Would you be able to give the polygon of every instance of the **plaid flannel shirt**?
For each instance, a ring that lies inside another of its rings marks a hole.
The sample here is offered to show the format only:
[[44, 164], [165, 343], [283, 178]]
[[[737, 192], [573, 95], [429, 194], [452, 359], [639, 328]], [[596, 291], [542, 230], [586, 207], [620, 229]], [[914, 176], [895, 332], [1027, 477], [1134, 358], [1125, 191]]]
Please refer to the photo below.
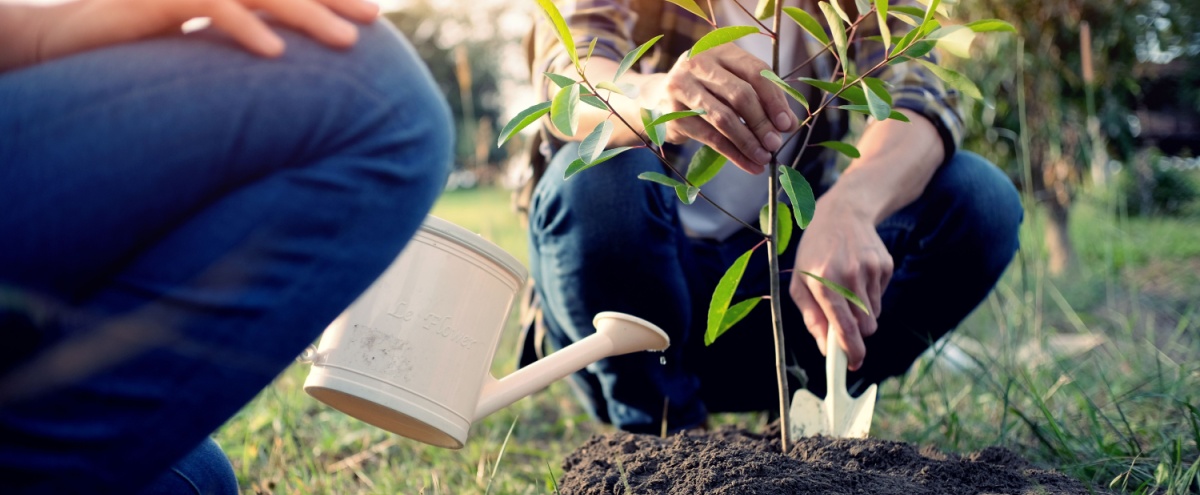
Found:
[[[665, 73], [700, 38], [713, 29], [707, 22], [675, 4], [661, 0], [555, 0], [572, 34], [581, 60], [591, 42], [597, 40], [592, 56], [620, 61], [626, 53], [659, 34], [664, 36], [640, 62], [642, 73]], [[915, 63], [901, 63], [887, 66], [872, 75], [888, 83], [894, 107], [912, 110], [926, 117], [937, 129], [943, 141], [947, 160], [952, 156], [962, 139], [965, 125], [956, 109], [957, 93], [947, 90], [940, 80], [924, 67]], [[541, 15], [534, 29], [531, 66], [534, 86], [540, 95], [547, 96], [545, 72], [558, 72], [570, 67], [572, 63], [549, 23]], [[819, 154], [808, 153], [806, 162], [799, 167], [814, 187], [825, 190], [836, 176], [837, 155], [829, 149]], [[813, 131], [812, 143], [843, 138], [848, 130], [847, 120], [841, 111], [830, 107], [824, 111]], [[851, 44], [849, 55], [861, 70], [872, 67], [885, 57], [884, 47], [876, 42]], [[825, 52], [794, 77], [808, 77], [829, 80], [835, 67], [834, 55]], [[824, 46], [806, 34], [796, 41], [796, 60], [804, 60]], [[824, 19], [815, 0], [781, 0], [787, 5], [798, 5], [818, 19]], [[880, 34], [874, 15], [858, 25], [863, 38]], [[811, 102], [817, 101], [818, 92], [807, 84], [791, 82]], [[902, 36], [910, 27], [893, 18], [889, 24], [893, 36]], [[854, 2], [840, 0], [841, 4], [853, 19], [857, 17]], [[937, 63], [936, 51], [925, 58]], [[789, 164], [794, 157], [780, 157]]]

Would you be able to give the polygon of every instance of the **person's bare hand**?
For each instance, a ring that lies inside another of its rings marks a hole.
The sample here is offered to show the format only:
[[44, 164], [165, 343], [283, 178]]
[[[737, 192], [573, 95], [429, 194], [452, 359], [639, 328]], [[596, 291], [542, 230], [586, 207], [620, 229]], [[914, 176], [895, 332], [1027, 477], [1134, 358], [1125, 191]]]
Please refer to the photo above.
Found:
[[[854, 213], [851, 209], [834, 206], [821, 210], [830, 203], [818, 205], [818, 211], [800, 241], [789, 291], [792, 298], [802, 313], [806, 326], [825, 355], [826, 332], [830, 330], [837, 332], [840, 345], [846, 351], [849, 370], [860, 369], [866, 354], [865, 338], [875, 333], [882, 306], [882, 296], [893, 274], [893, 260], [876, 231], [872, 222]], [[807, 271], [842, 285], [856, 294], [872, 311], [868, 314], [814, 278], [803, 275], [800, 271]]]
[[770, 68], [764, 62], [733, 44], [726, 44], [706, 51], [691, 59], [685, 53], [664, 77], [656, 80], [655, 87], [641, 91], [643, 106], [673, 111], [699, 109], [707, 112], [702, 117], [679, 119], [666, 123], [666, 141], [678, 144], [694, 139], [710, 146], [731, 160], [734, 164], [750, 173], [760, 174], [770, 159], [770, 153], [779, 149], [784, 141], [782, 133], [794, 131], [799, 123], [790, 108], [783, 90], [761, 76], [760, 71]]
[[249, 51], [262, 56], [273, 57], [281, 55], [285, 49], [283, 40], [266, 25], [260, 13], [334, 48], [348, 48], [357, 41], [358, 31], [351, 21], [365, 23], [377, 17], [379, 10], [377, 5], [363, 0], [85, 0], [76, 8], [63, 11], [63, 15], [48, 20], [41, 32], [39, 61], [113, 44], [149, 38], [170, 32], [179, 32], [180, 26], [187, 20], [200, 17], [211, 18], [212, 26], [224, 31]]

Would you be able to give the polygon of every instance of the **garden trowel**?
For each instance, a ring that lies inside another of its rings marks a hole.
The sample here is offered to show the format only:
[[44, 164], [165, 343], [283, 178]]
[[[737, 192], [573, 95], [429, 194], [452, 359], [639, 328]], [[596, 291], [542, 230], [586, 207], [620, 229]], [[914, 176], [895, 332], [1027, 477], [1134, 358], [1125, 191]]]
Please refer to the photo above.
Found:
[[846, 387], [847, 357], [844, 350], [838, 344], [835, 333], [831, 330], [827, 334], [826, 357], [826, 396], [823, 400], [805, 389], [798, 390], [793, 397], [789, 412], [789, 436], [792, 440], [819, 434], [835, 437], [866, 438], [870, 429], [877, 392], [877, 385], [873, 384], [857, 398], [851, 398]]

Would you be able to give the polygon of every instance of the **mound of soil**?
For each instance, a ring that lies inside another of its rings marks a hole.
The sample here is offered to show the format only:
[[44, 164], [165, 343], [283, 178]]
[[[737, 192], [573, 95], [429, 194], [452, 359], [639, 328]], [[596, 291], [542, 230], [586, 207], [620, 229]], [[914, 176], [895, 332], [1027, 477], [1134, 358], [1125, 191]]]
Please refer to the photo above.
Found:
[[881, 439], [836, 439], [825, 437], [807, 438], [793, 445], [788, 455], [780, 453], [777, 425], [762, 434], [727, 428], [666, 438], [620, 432], [595, 436], [565, 459], [559, 487], [562, 494], [577, 495], [648, 494], [801, 494], [805, 493], [840, 494], [1083, 494], [1100, 492], [1058, 472], [1037, 468], [1013, 452], [998, 446], [963, 456]]

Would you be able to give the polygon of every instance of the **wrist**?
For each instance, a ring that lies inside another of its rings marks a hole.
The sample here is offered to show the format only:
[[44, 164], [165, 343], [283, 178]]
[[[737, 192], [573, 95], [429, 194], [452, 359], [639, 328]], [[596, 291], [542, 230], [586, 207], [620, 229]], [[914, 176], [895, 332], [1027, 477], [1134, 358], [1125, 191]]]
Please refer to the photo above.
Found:
[[863, 188], [856, 187], [848, 181], [839, 180], [836, 184], [817, 200], [814, 218], [825, 216], [838, 218], [840, 222], [854, 221], [875, 226], [881, 219], [882, 206]]

